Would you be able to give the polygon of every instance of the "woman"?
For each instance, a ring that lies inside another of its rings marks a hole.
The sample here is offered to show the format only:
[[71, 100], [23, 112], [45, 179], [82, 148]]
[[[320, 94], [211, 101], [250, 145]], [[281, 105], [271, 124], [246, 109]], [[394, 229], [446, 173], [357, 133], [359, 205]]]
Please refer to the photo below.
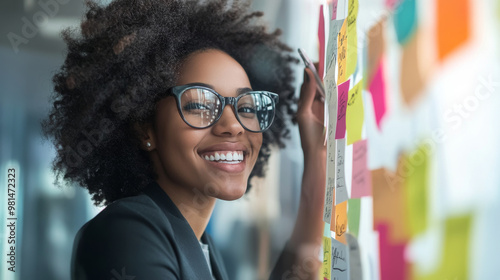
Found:
[[[294, 110], [291, 64], [297, 62], [290, 54], [290, 49], [278, 40], [279, 32], [269, 33], [256, 20], [262, 13], [249, 13], [248, 6], [224, 1], [194, 1], [160, 0], [153, 1], [117, 0], [105, 7], [90, 2], [79, 35], [67, 30], [63, 35], [68, 47], [66, 62], [54, 78], [55, 88], [54, 106], [48, 118], [43, 124], [46, 135], [52, 137], [57, 151], [54, 167], [59, 178], [79, 184], [89, 190], [96, 205], [108, 205], [103, 211], [82, 227], [76, 238], [72, 263], [72, 279], [227, 279], [222, 259], [205, 230], [217, 199], [233, 200], [245, 195], [251, 176], [263, 176], [271, 145], [284, 146], [283, 138], [289, 133], [284, 123]], [[305, 163], [299, 212], [295, 228], [270, 277], [274, 279], [314, 279], [318, 266], [318, 248], [321, 244], [325, 167], [326, 152], [322, 142], [322, 105], [315, 97], [315, 85], [311, 73], [307, 70], [295, 118], [299, 125]]]

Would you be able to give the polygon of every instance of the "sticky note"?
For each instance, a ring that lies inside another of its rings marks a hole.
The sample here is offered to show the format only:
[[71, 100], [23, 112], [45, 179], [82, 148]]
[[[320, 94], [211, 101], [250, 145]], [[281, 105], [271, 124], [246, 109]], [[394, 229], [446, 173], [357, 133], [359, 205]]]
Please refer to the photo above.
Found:
[[320, 5], [320, 11], [318, 29], [319, 52], [319, 65], [318, 74], [320, 78], [324, 78], [325, 64], [325, 23], [324, 18], [323, 5]]
[[442, 238], [443, 245], [440, 251], [441, 258], [437, 269], [433, 273], [426, 275], [414, 275], [413, 279], [420, 280], [460, 279], [469, 279], [470, 259], [470, 243], [473, 218], [471, 214], [465, 214], [467, 215], [448, 217], [444, 222], [444, 235]]
[[365, 139], [353, 144], [353, 165], [352, 169], [351, 192], [351, 198], [358, 198], [372, 195], [372, 189], [371, 174], [368, 168], [367, 154], [368, 154], [367, 140]]
[[337, 113], [335, 139], [340, 139], [345, 138], [346, 128], [346, 117], [348, 100], [349, 94], [348, 95], [349, 89], [350, 80], [348, 80], [340, 85], [339, 83], [338, 90]]
[[339, 20], [331, 20], [329, 24], [329, 27], [327, 43], [326, 55], [325, 62], [326, 60], [325, 68], [328, 70], [332, 65], [336, 65], [337, 60], [338, 44], [337, 45], [338, 39], [338, 35], [340, 30], [343, 25], [344, 21], [343, 19]]
[[331, 243], [331, 237], [323, 237], [323, 262], [321, 266], [320, 277], [320, 279], [326, 279], [330, 280], [331, 278], [331, 255], [332, 257], [331, 248], [332, 250]]
[[436, 21], [437, 25], [436, 38], [438, 45], [438, 57], [441, 62], [450, 54], [462, 45], [469, 39], [471, 31], [470, 0], [457, 0], [453, 1], [447, 0], [436, 0]]
[[362, 96], [363, 81], [361, 79], [348, 93], [348, 97], [346, 117], [347, 143], [347, 145], [351, 145], [355, 142], [360, 140], [362, 136], [362, 130], [364, 119], [364, 108]]
[[327, 144], [327, 161], [326, 165], [327, 175], [325, 195], [324, 210], [323, 221], [327, 223], [331, 223], [332, 218], [331, 214], [333, 205], [335, 204], [334, 197], [335, 199], [335, 177], [336, 171], [335, 167], [336, 153], [336, 141], [334, 135], [336, 128], [337, 104], [337, 87], [335, 83], [334, 69], [330, 68], [327, 72], [325, 78], [325, 87], [326, 95], [325, 104], [327, 104], [328, 120], [326, 136]]
[[354, 236], [358, 236], [359, 230], [360, 216], [361, 204], [361, 200], [358, 198], [352, 198], [348, 200], [347, 219], [348, 217], [348, 232]]
[[385, 16], [370, 28], [367, 34], [366, 67], [366, 73], [364, 74], [365, 80], [366, 85], [370, 85], [374, 75], [379, 65], [380, 61], [385, 49], [385, 31], [386, 21]]
[[331, 20], [335, 20], [337, 16], [337, 10], [338, 4], [338, 0], [331, 0], [330, 6], [331, 6], [330, 8], [332, 12], [331, 13]]
[[336, 171], [335, 176], [335, 205], [342, 203], [348, 199], [348, 194], [346, 185], [345, 174], [345, 138], [343, 139], [338, 139], [336, 143], [336, 152], [335, 167]]
[[407, 170], [407, 175], [404, 181], [404, 188], [406, 196], [405, 203], [406, 207], [407, 219], [410, 234], [414, 236], [424, 232], [427, 228], [428, 222], [428, 206], [429, 172], [429, 154], [430, 152], [427, 146], [421, 146], [405, 157], [405, 161]]
[[411, 37], [415, 32], [417, 28], [417, 17], [416, 0], [401, 0], [399, 5], [397, 9], [397, 13], [394, 13], [393, 20], [394, 18], [394, 25], [396, 32], [398, 42], [402, 45], [406, 44]]
[[341, 203], [336, 205], [335, 206], [335, 239], [342, 243], [346, 244], [345, 234], [347, 231], [348, 222], [347, 218], [347, 206], [348, 202], [346, 201], [345, 201]]
[[425, 81], [420, 64], [421, 49], [419, 49], [419, 42], [420, 38], [418, 33], [412, 37], [402, 50], [400, 82], [401, 88], [401, 93], [404, 101], [407, 105], [411, 105], [423, 94], [425, 85]]
[[347, 60], [347, 43], [348, 45], [347, 38], [347, 26], [346, 21], [344, 21], [340, 30], [338, 34], [338, 79], [337, 81], [339, 84], [345, 82], [348, 77], [346, 70], [347, 64], [346, 66]]
[[345, 280], [349, 279], [349, 263], [348, 248], [346, 244], [342, 243], [335, 239], [331, 239], [332, 248], [331, 250], [332, 254], [331, 261], [331, 279], [340, 280]]
[[357, 24], [358, 4], [358, 0], [349, 0], [348, 3], [347, 31], [347, 47], [346, 70], [346, 78], [350, 77], [354, 72], [356, 68], [357, 62]]
[[392, 10], [397, 5], [400, 0], [385, 0], [385, 3], [386, 7], [387, 7]]
[[362, 267], [360, 250], [358, 242], [356, 237], [351, 234], [347, 233], [346, 238], [348, 246], [349, 254], [349, 263], [350, 279], [353, 280], [359, 279], [363, 279], [362, 272]]
[[[376, 230], [378, 224], [385, 224], [391, 226], [391, 232], [389, 232], [389, 238], [394, 242], [402, 243], [403, 242], [407, 242], [411, 237], [411, 236], [406, 223], [406, 216], [405, 195], [403, 187], [403, 180], [400, 174], [382, 168], [371, 171], [373, 198], [373, 219], [374, 229]], [[398, 162], [398, 168], [400, 171], [403, 167], [403, 160], [402, 156]]]
[[380, 270], [381, 279], [407, 279], [406, 274], [407, 276], [408, 270], [407, 263], [405, 260], [405, 251], [406, 243], [397, 243], [390, 240], [389, 235], [389, 231], [393, 228], [385, 224], [378, 224], [377, 231], [379, 232]]
[[381, 124], [382, 120], [385, 115], [386, 111], [386, 90], [384, 72], [384, 66], [383, 59], [381, 59], [371, 82], [369, 86], [369, 90], [371, 94], [373, 102], [376, 123], [378, 128], [381, 129]]

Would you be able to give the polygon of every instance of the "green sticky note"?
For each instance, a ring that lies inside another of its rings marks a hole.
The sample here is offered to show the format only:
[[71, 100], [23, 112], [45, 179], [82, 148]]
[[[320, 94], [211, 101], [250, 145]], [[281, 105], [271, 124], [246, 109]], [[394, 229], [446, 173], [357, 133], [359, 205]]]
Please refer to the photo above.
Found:
[[469, 252], [472, 222], [472, 215], [468, 213], [467, 215], [447, 218], [444, 224], [445, 229], [442, 241], [443, 243], [440, 263], [437, 269], [433, 273], [425, 275], [416, 275], [412, 279], [421, 280], [440, 280], [445, 279], [462, 280], [469, 279], [469, 267], [470, 257]]
[[350, 145], [357, 141], [361, 140], [362, 134], [362, 128], [364, 120], [364, 109], [362, 95], [363, 82], [361, 79], [348, 93], [348, 98], [346, 114], [347, 145]]
[[394, 24], [396, 31], [397, 38], [399, 43], [403, 45], [408, 42], [410, 37], [414, 34], [417, 26], [417, 19], [416, 0], [401, 0], [401, 1], [394, 13]]
[[404, 165], [407, 169], [407, 175], [404, 181], [407, 218], [407, 226], [412, 237], [423, 232], [427, 229], [428, 219], [428, 211], [429, 167], [429, 148], [422, 145], [416, 150], [405, 157]]
[[353, 235], [357, 237], [359, 232], [360, 216], [360, 209], [361, 201], [358, 197], [357, 199], [349, 199], [348, 202], [348, 208], [347, 212], [348, 222], [348, 232]]

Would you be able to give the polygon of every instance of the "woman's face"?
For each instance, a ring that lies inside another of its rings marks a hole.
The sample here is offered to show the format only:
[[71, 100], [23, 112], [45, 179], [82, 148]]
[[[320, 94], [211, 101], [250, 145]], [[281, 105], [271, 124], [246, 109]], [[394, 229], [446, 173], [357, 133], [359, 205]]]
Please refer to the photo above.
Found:
[[[153, 162], [158, 176], [158, 182], [170, 191], [169, 195], [176, 194], [187, 196], [209, 196], [227, 200], [239, 199], [246, 191], [248, 178], [256, 162], [262, 142], [262, 134], [249, 132], [243, 128], [236, 118], [233, 107], [229, 105], [225, 107], [219, 121], [209, 128], [200, 129], [192, 128], [185, 123], [177, 110], [175, 98], [171, 96], [158, 102], [154, 130]], [[193, 83], [204, 83], [224, 97], [235, 97], [243, 90], [251, 88], [249, 80], [242, 66], [230, 56], [221, 51], [212, 49], [191, 54], [180, 68], [177, 85], [183, 85]], [[219, 155], [231, 153], [234, 157], [235, 152], [239, 157], [243, 153], [243, 160], [239, 162], [209, 161], [205, 157], [215, 156], [216, 152]]]

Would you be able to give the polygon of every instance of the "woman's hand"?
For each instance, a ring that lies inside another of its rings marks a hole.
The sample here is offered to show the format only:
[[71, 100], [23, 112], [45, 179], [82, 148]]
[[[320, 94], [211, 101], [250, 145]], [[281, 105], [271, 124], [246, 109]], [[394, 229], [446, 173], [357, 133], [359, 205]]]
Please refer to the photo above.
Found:
[[299, 127], [302, 148], [304, 153], [304, 158], [307, 160], [310, 156], [314, 157], [326, 155], [326, 146], [324, 146], [324, 99], [318, 91], [315, 78], [311, 70], [305, 67], [304, 77], [304, 81], [301, 87], [300, 96], [298, 104], [298, 108], [296, 117]]

